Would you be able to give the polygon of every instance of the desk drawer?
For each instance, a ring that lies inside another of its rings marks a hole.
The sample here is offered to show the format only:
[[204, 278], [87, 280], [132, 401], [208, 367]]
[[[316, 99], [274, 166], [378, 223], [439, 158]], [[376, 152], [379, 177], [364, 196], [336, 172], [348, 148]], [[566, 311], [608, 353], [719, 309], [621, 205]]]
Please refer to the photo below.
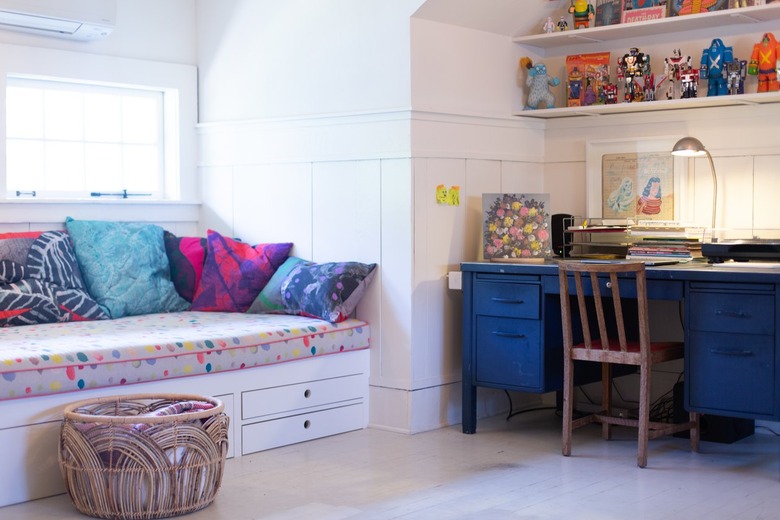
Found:
[[508, 283], [478, 282], [474, 285], [474, 303], [475, 313], [479, 315], [485, 315], [507, 317], [536, 319], [540, 318], [540, 301], [541, 285], [537, 283]]
[[773, 294], [753, 294], [726, 292], [707, 292], [691, 291], [689, 298], [689, 308], [691, 312], [689, 325], [692, 330], [737, 333], [744, 333], [773, 335], [775, 330], [775, 298]]
[[540, 387], [542, 366], [541, 329], [540, 321], [483, 316], [477, 316], [476, 328], [475, 376], [477, 383], [497, 384], [532, 389], [536, 389]]
[[712, 411], [728, 415], [732, 412], [742, 414], [772, 416], [775, 408], [774, 398], [775, 394], [774, 383], [775, 350], [774, 336], [691, 331], [687, 345], [688, 367], [686, 374], [686, 383], [689, 387], [690, 405], [693, 409]]
[[[678, 301], [683, 299], [683, 283], [678, 281], [664, 280], [648, 280], [647, 287], [648, 298], [652, 300], [669, 300]], [[624, 277], [619, 277], [620, 294], [622, 298], [636, 298], [636, 284], [632, 279]], [[609, 281], [609, 276], [601, 276], [598, 278], [599, 284], [599, 288], [603, 298], [611, 296], [611, 288], [606, 285]], [[546, 277], [550, 279], [545, 281], [545, 291], [559, 293], [559, 278], [557, 277]], [[593, 292], [589, 277], [587, 275], [583, 277], [583, 287], [585, 295], [592, 296]], [[572, 274], [569, 278], [569, 293], [573, 295], [575, 291], [574, 278]]]

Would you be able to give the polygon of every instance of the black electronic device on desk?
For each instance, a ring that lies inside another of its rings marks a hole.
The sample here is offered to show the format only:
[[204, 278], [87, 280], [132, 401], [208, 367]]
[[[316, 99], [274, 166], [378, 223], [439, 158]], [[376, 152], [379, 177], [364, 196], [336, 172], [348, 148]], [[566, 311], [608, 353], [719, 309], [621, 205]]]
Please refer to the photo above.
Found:
[[702, 255], [708, 258], [709, 262], [714, 263], [721, 263], [727, 260], [732, 260], [741, 262], [754, 261], [780, 261], [780, 239], [745, 239], [741, 240], [727, 240], [702, 244]]

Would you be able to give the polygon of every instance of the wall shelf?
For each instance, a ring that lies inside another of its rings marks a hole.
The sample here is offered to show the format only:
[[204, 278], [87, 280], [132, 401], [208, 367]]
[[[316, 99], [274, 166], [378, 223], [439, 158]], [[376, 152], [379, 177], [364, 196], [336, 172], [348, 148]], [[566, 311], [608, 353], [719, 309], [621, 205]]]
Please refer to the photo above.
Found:
[[[675, 17], [632, 23], [515, 37], [513, 42], [538, 51], [553, 50], [553, 54], [562, 55], [583, 44], [612, 41], [628, 38], [638, 39], [664, 34], [680, 34], [694, 30], [780, 20], [780, 2], [772, 4]], [[514, 115], [525, 118], [548, 119], [582, 117], [689, 109], [780, 103], [780, 92], [770, 92], [728, 96], [701, 97], [689, 99], [659, 100], [647, 102], [625, 103], [531, 110], [525, 110]]]
[[567, 107], [532, 110], [527, 110], [514, 114], [520, 117], [546, 119], [580, 117], [595, 117], [605, 115], [689, 109], [746, 105], [754, 105], [780, 103], [780, 92], [771, 92], [767, 93], [753, 93], [749, 94], [691, 98], [687, 99], [661, 100], [645, 102], [625, 103], [620, 103], [609, 105], [594, 105], [578, 107]]
[[643, 37], [674, 33], [679, 33], [701, 29], [708, 29], [739, 24], [746, 24], [780, 20], [780, 3], [682, 16], [639, 22], [558, 32], [513, 37], [513, 42], [539, 50], [571, 47], [578, 44], [609, 41], [631, 38], [637, 39]]

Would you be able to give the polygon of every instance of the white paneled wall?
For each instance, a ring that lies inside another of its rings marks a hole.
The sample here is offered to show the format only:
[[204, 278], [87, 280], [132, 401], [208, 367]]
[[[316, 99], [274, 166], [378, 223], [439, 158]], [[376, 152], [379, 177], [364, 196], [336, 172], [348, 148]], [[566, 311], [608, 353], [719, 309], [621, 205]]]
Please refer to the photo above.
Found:
[[235, 235], [259, 243], [292, 242], [294, 246], [291, 254], [311, 260], [314, 254], [313, 235], [313, 188], [311, 163], [292, 163], [272, 165], [239, 165], [234, 168], [234, 186], [238, 187], [232, 193], [234, 210], [232, 227]]

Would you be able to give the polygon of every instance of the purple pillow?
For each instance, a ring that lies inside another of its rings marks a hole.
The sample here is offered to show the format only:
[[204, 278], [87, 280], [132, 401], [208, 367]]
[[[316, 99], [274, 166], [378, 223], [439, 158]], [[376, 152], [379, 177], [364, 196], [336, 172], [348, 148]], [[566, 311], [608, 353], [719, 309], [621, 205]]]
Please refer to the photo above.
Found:
[[207, 254], [201, 278], [193, 299], [191, 310], [202, 311], [245, 312], [268, 282], [278, 268], [286, 259], [293, 243], [283, 243], [261, 244], [254, 246], [226, 237], [210, 229], [207, 237]]

